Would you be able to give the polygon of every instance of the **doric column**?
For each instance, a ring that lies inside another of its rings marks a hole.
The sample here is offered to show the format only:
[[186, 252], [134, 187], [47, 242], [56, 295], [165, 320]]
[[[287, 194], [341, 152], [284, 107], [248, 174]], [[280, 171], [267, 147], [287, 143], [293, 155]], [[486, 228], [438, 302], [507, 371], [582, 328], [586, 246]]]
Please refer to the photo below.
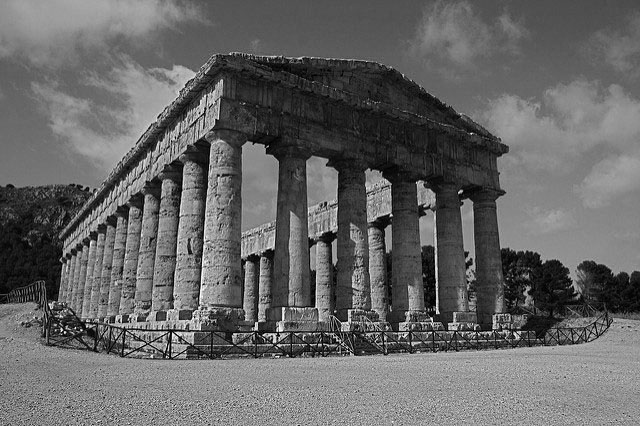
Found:
[[84, 289], [86, 281], [87, 272], [88, 256], [90, 242], [90, 238], [85, 238], [82, 242], [82, 254], [80, 268], [80, 272], [78, 282], [77, 292], [74, 296], [74, 309], [80, 318], [82, 314], [84, 295]]
[[408, 174], [401, 172], [386, 173], [385, 176], [392, 184], [391, 188], [392, 204], [392, 304], [393, 321], [406, 321], [411, 318], [406, 316], [406, 311], [425, 311], [419, 226], [419, 214], [417, 206], [417, 192], [416, 181]]
[[[78, 293], [79, 281], [81, 271], [82, 249], [83, 248], [82, 244], [77, 244], [75, 248], [75, 259], [74, 272], [72, 285], [70, 293], [70, 297], [68, 297], [68, 301], [70, 308], [77, 312]], [[81, 314], [78, 311], [77, 314]]]
[[96, 256], [97, 238], [98, 234], [95, 232], [91, 232], [90, 235], [89, 249], [87, 261], [86, 277], [85, 280], [83, 294], [82, 310], [81, 319], [89, 319], [90, 311], [92, 287]]
[[337, 269], [336, 310], [339, 320], [347, 320], [347, 310], [352, 309], [371, 310], [369, 264], [369, 256], [367, 222], [367, 199], [365, 181], [365, 164], [355, 160], [346, 159], [334, 161], [329, 164], [338, 170], [338, 191], [337, 198], [338, 202], [337, 221], [338, 225], [337, 238]]
[[182, 171], [178, 168], [170, 166], [158, 175], [161, 180], [161, 195], [159, 213], [156, 253], [155, 254], [151, 311], [157, 317], [149, 319], [166, 320], [166, 311], [173, 308], [173, 290], [176, 261], [176, 252], [180, 205]]
[[246, 140], [246, 136], [238, 132], [227, 130], [215, 130], [207, 134], [207, 141], [211, 143], [205, 218], [201, 284], [199, 304], [203, 310], [214, 307], [242, 308], [241, 252], [241, 219], [242, 201], [241, 196], [242, 174], [242, 146]]
[[64, 291], [64, 297], [61, 301], [68, 304], [68, 300], [70, 297], [74, 271], [75, 264], [75, 260], [72, 253], [71, 254], [72, 250], [64, 256], [67, 258], [67, 274], [65, 286]]
[[127, 235], [128, 221], [128, 208], [123, 206], [116, 210], [117, 221], [113, 252], [112, 265], [108, 303], [107, 315], [111, 323], [114, 320], [116, 315], [118, 315], [123, 284], [123, 277]]
[[65, 294], [67, 282], [68, 270], [68, 264], [66, 256], [62, 256], [59, 260], [61, 264], [61, 275], [58, 294], [58, 301], [62, 303], [65, 299]]
[[97, 318], [100, 320], [104, 320], [107, 315], [108, 310], [109, 296], [111, 285], [111, 276], [113, 261], [113, 251], [115, 243], [117, 218], [113, 216], [109, 216], [106, 221], [106, 229], [104, 251], [102, 265], [102, 269], [100, 281], [100, 290], [98, 302], [98, 307]]
[[259, 296], [258, 305], [258, 321], [261, 322], [267, 321], [267, 312], [272, 306], [272, 294], [273, 272], [273, 256], [274, 254], [272, 250], [268, 250], [260, 254], [260, 268], [258, 284], [258, 292]]
[[102, 279], [102, 269], [104, 254], [106, 232], [107, 228], [105, 224], [98, 225], [98, 233], [96, 247], [95, 263], [93, 273], [91, 287], [91, 299], [88, 318], [93, 319], [98, 319], [98, 310], [100, 295], [100, 290]]
[[333, 277], [332, 242], [335, 238], [335, 234], [331, 233], [327, 233], [319, 237], [316, 243], [316, 272], [315, 305], [318, 310], [319, 321], [328, 322], [330, 316], [334, 314], [335, 308], [335, 297]]
[[136, 287], [134, 301], [134, 312], [140, 319], [146, 317], [150, 310], [151, 306], [155, 258], [158, 227], [158, 219], [160, 200], [160, 189], [158, 184], [149, 182], [143, 189], [144, 198], [144, 202], [140, 243], [136, 279]]
[[294, 145], [275, 145], [268, 148], [267, 152], [275, 156], [279, 163], [274, 261], [273, 307], [307, 307], [311, 304], [310, 293], [310, 279], [309, 260], [307, 186], [306, 173], [306, 161], [310, 156], [308, 152]]
[[441, 321], [447, 323], [453, 321], [453, 312], [468, 312], [468, 302], [465, 271], [465, 262], [460, 204], [460, 199], [458, 195], [458, 186], [454, 184], [431, 185], [436, 197], [435, 222], [434, 234], [437, 284], [436, 289], [436, 308], [440, 316]]
[[[203, 247], [204, 229], [204, 220], [207, 190], [207, 161], [206, 154], [194, 148], [179, 157], [183, 165], [182, 190], [180, 208], [173, 295], [175, 310], [184, 311], [185, 319], [190, 318], [189, 311], [197, 310], [199, 297]], [[179, 315], [181, 320], [183, 315]]]
[[479, 324], [492, 325], [492, 314], [505, 312], [504, 291], [504, 284], [497, 217], [496, 199], [504, 193], [502, 191], [490, 190], [482, 190], [472, 194], [470, 198], [473, 202], [474, 224], [474, 239], [476, 258], [476, 285], [477, 299], [476, 310]]
[[380, 321], [387, 321], [387, 314], [389, 309], [387, 271], [385, 232], [386, 227], [390, 221], [388, 217], [382, 218], [368, 224], [369, 265], [371, 289], [371, 301], [372, 309], [379, 314]]
[[245, 312], [245, 320], [251, 322], [256, 322], [258, 319], [258, 295], [259, 257], [256, 255], [251, 255], [245, 260], [244, 282], [243, 309]]
[[[134, 312], [134, 305], [136, 285], [136, 279], [142, 224], [143, 210], [143, 197], [139, 194], [130, 199], [127, 205], [129, 207], [125, 251], [123, 274], [123, 283], [121, 291], [121, 296], [118, 314], [124, 316], [128, 316]], [[127, 318], [123, 318], [124, 323]]]

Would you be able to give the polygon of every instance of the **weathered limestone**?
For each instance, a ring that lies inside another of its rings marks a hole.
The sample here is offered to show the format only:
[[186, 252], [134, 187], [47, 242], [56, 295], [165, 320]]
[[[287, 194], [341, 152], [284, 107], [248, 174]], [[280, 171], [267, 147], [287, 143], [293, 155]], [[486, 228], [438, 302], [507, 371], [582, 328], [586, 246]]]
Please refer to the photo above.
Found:
[[244, 283], [243, 305], [243, 309], [245, 312], [245, 321], [254, 322], [258, 321], [258, 303], [259, 281], [258, 283], [259, 275], [259, 264], [260, 260], [258, 256], [253, 255], [245, 260]]
[[81, 271], [81, 267], [82, 251], [83, 245], [79, 243], [76, 247], [74, 272], [70, 296], [68, 303], [71, 308], [75, 311], [77, 310], [78, 295], [79, 279]]
[[81, 316], [84, 294], [84, 288], [86, 280], [86, 276], [88, 259], [88, 255], [90, 239], [85, 237], [82, 242], [81, 254], [80, 261], [80, 271], [77, 286], [74, 293], [73, 298], [73, 308], [77, 315]]
[[338, 170], [338, 197], [337, 268], [336, 306], [337, 317], [342, 321], [346, 321], [348, 317], [348, 309], [371, 310], [368, 237], [367, 224], [367, 200], [365, 182], [365, 165], [356, 161], [347, 159], [333, 162], [329, 164]]
[[107, 313], [107, 317], [109, 317], [109, 322], [113, 322], [116, 316], [119, 312], [120, 302], [123, 284], [123, 277], [127, 235], [128, 223], [128, 207], [121, 207], [116, 212], [117, 219], [112, 261], [112, 265]]
[[390, 222], [389, 218], [381, 218], [373, 222], [369, 222], [368, 227], [369, 263], [369, 268], [371, 288], [371, 304], [372, 308], [378, 315], [381, 321], [387, 321], [387, 315], [389, 311], [386, 252], [385, 233], [385, 228]]
[[60, 302], [65, 302], [65, 295], [67, 282], [68, 270], [68, 264], [66, 256], [62, 256], [59, 260], [61, 264], [61, 274], [57, 300]]
[[273, 274], [273, 251], [269, 250], [260, 254], [260, 267], [258, 285], [258, 317], [257, 321], [262, 322], [267, 321], [267, 311], [272, 308], [272, 296]]
[[436, 291], [436, 308], [442, 322], [448, 323], [453, 321], [453, 312], [468, 312], [468, 303], [465, 272], [465, 261], [462, 230], [462, 222], [460, 208], [460, 199], [458, 195], [458, 186], [454, 184], [443, 184], [431, 187], [436, 194], [435, 225], [434, 234], [437, 284]]
[[160, 199], [160, 190], [159, 185], [155, 182], [150, 182], [143, 188], [144, 202], [140, 243], [136, 276], [136, 287], [134, 299], [134, 312], [137, 320], [144, 320], [148, 314], [151, 307], [155, 257], [157, 240], [158, 222]]
[[503, 193], [492, 190], [481, 190], [472, 194], [474, 221], [474, 234], [476, 274], [476, 287], [477, 295], [476, 310], [479, 323], [486, 328], [492, 323], [495, 314], [501, 314], [505, 312], [504, 292], [504, 285], [497, 218], [496, 199]]
[[393, 267], [392, 280], [392, 314], [394, 322], [410, 322], [415, 312], [419, 312], [418, 316], [425, 312], [419, 227], [419, 218], [417, 206], [417, 193], [415, 180], [411, 176], [401, 172], [384, 174], [392, 184], [392, 214], [393, 218], [392, 229], [393, 234], [392, 243], [392, 263]]
[[157, 240], [154, 267], [151, 311], [149, 320], [165, 320], [167, 311], [173, 308], [173, 289], [176, 260], [176, 250], [179, 219], [182, 171], [178, 168], [172, 166], [165, 169], [159, 176], [162, 182], [158, 223]]
[[129, 315], [134, 312], [134, 307], [136, 284], [136, 278], [140, 245], [143, 211], [143, 198], [139, 195], [134, 197], [127, 203], [128, 211], [128, 224], [126, 236], [125, 252], [123, 272], [123, 283], [121, 291], [121, 296], [118, 313], [120, 318], [118, 322], [126, 322]]
[[194, 148], [181, 156], [180, 160], [183, 164], [182, 191], [181, 196], [176, 256], [173, 297], [174, 308], [179, 319], [190, 319], [192, 311], [198, 309], [203, 246], [205, 205], [207, 189], [207, 159], [205, 153]]
[[91, 232], [90, 235], [89, 251], [88, 253], [86, 275], [83, 293], [82, 311], [81, 318], [84, 319], [89, 319], [91, 300], [91, 296], [96, 254], [97, 238], [98, 234], [95, 232]]
[[318, 315], [319, 321], [328, 322], [331, 315], [333, 315], [335, 308], [335, 295], [333, 277], [332, 242], [335, 238], [335, 234], [327, 233], [320, 237], [316, 242], [316, 282], [315, 305], [318, 310]]
[[306, 162], [309, 157], [309, 153], [294, 146], [282, 145], [269, 146], [268, 152], [276, 157], [279, 163], [274, 264], [274, 286], [272, 291], [274, 307], [310, 307], [310, 278], [309, 261], [307, 188], [306, 171]]
[[113, 261], [113, 251], [115, 243], [117, 218], [112, 216], [107, 219], [104, 251], [102, 263], [102, 271], [100, 281], [100, 289], [98, 303], [97, 319], [104, 320], [107, 315], [108, 310], [109, 296], [111, 285], [111, 276]]
[[[211, 143], [205, 218], [201, 284], [199, 304], [202, 315], [209, 315], [207, 311], [211, 312], [211, 308], [228, 308], [241, 310], [242, 302], [241, 257], [240, 243], [241, 235], [241, 216], [242, 202], [241, 195], [242, 173], [242, 147], [247, 137], [242, 133], [224, 130], [215, 130], [207, 135], [207, 140]], [[243, 313], [237, 312], [230, 318], [241, 318]]]
[[88, 317], [90, 319], [98, 319], [98, 309], [99, 305], [102, 270], [104, 255], [106, 232], [107, 228], [105, 224], [102, 224], [97, 227], [98, 236], [97, 237], [95, 261], [91, 283], [91, 299]]

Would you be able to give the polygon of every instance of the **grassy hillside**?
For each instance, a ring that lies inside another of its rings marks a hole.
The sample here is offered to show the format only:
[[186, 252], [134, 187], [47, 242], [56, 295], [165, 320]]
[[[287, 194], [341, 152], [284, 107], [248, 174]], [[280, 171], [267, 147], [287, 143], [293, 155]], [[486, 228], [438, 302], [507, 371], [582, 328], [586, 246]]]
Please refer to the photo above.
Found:
[[59, 233], [91, 195], [90, 189], [72, 183], [71, 185], [52, 185], [48, 186], [16, 188], [12, 185], [0, 186], [0, 293], [6, 293], [12, 289], [37, 280], [46, 280], [50, 297], [56, 296], [59, 283], [61, 265], [58, 261], [62, 254], [62, 242], [57, 238]]

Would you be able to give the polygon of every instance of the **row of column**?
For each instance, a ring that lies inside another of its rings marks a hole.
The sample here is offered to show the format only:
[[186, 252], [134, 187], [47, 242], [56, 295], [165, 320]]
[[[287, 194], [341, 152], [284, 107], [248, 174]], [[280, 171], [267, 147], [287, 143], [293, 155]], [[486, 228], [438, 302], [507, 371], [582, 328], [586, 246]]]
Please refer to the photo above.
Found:
[[[240, 254], [241, 222], [242, 145], [247, 138], [237, 131], [217, 130], [207, 134], [210, 149], [208, 158], [200, 149], [192, 147], [179, 158], [180, 162], [168, 166], [138, 194], [118, 210], [63, 258], [60, 300], [64, 300], [85, 318], [99, 318], [129, 315], [163, 320], [171, 309], [180, 317], [189, 318], [193, 310], [244, 309], [248, 318], [265, 319], [269, 308], [311, 306], [308, 244], [306, 162], [310, 155], [308, 151], [281, 141], [267, 148], [279, 161], [275, 251], [248, 261], [243, 282]], [[354, 159], [342, 159], [328, 164], [338, 170], [338, 206], [336, 307], [331, 307], [331, 263], [324, 260], [331, 257], [331, 237], [321, 238], [317, 244], [317, 304], [321, 312], [334, 312], [343, 320], [350, 309], [387, 312], [383, 286], [384, 228], [381, 224], [368, 224], [365, 179], [366, 164]], [[424, 311], [416, 185], [411, 176], [401, 173], [385, 173], [392, 185], [393, 244], [392, 321], [404, 321], [414, 312]], [[438, 276], [438, 307], [441, 313], [467, 310], [464, 259], [459, 199], [455, 185], [436, 186], [436, 249]], [[485, 191], [473, 198], [478, 286], [478, 309], [499, 313], [501, 302], [489, 290], [499, 294], [501, 267], [494, 194]], [[258, 295], [259, 301], [256, 308], [242, 299], [243, 284], [246, 288], [245, 300]]]

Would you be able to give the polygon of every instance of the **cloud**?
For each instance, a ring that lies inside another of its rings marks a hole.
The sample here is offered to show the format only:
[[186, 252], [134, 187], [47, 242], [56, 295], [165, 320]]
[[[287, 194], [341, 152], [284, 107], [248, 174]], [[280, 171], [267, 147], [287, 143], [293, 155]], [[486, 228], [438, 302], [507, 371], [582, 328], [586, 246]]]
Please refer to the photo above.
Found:
[[13, 57], [35, 66], [53, 68], [64, 66], [72, 66], [78, 63], [84, 53], [97, 54], [110, 52], [113, 45], [125, 41], [138, 43], [144, 40], [154, 40], [151, 36], [162, 30], [171, 29], [178, 24], [190, 21], [202, 21], [197, 8], [193, 4], [167, 0], [50, 0], [46, 1], [32, 0], [5, 0], [0, 6], [0, 58]]
[[576, 221], [571, 213], [563, 209], [557, 209], [545, 210], [539, 207], [534, 207], [527, 212], [531, 219], [525, 223], [525, 227], [531, 235], [541, 235], [571, 229], [576, 226]]
[[624, 26], [600, 30], [593, 35], [589, 40], [586, 46], [587, 53], [591, 55], [595, 61], [603, 61], [620, 73], [626, 73], [633, 77], [637, 77], [639, 74], [638, 68], [640, 65], [640, 12], [628, 17]]
[[80, 81], [82, 88], [88, 92], [88, 96], [75, 96], [56, 79], [50, 79], [43, 82], [32, 82], [31, 87], [34, 96], [44, 114], [48, 120], [50, 129], [71, 151], [76, 152], [87, 158], [104, 170], [110, 169], [134, 144], [143, 132], [167, 104], [171, 102], [189, 78], [193, 78], [194, 72], [184, 67], [175, 65], [171, 69], [159, 68], [145, 69], [128, 57], [120, 54], [118, 63], [105, 75], [87, 74]]
[[634, 157], [626, 155], [622, 155], [616, 157], [606, 158], [595, 165], [582, 183], [575, 188], [575, 192], [578, 193], [586, 207], [595, 208], [603, 207], [609, 205], [612, 200], [620, 196], [634, 192], [640, 189], [640, 156]]
[[252, 40], [251, 41], [249, 45], [249, 50], [251, 53], [258, 54], [261, 52], [262, 48], [262, 41], [257, 38]]
[[489, 24], [483, 21], [481, 17], [476, 14], [470, 2], [466, 1], [449, 2], [437, 1], [427, 6], [416, 31], [416, 35], [410, 43], [410, 53], [419, 57], [428, 62], [438, 62], [444, 65], [453, 65], [459, 68], [468, 69], [481, 59], [490, 57], [500, 52], [513, 54], [519, 52], [519, 42], [528, 36], [529, 32], [521, 23], [516, 21], [506, 12], [499, 16], [494, 24]]

